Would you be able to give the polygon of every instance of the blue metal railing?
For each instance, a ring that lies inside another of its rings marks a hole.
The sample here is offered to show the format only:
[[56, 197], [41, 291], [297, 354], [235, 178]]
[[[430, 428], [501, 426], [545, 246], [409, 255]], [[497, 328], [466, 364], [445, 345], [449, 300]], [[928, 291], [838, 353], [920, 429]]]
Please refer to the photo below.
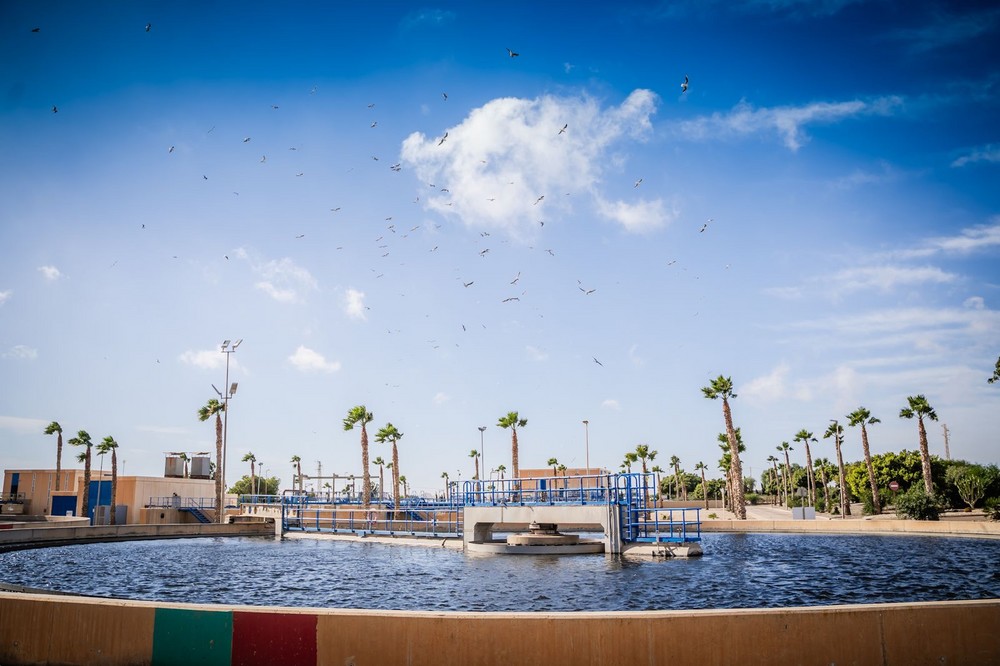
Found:
[[148, 502], [147, 506], [151, 508], [185, 508], [189, 507], [201, 509], [215, 509], [216, 505], [215, 498], [180, 497], [175, 495], [166, 497], [151, 497]]
[[452, 501], [434, 501], [417, 498], [404, 498], [397, 508], [392, 502], [372, 503], [366, 509], [360, 501], [339, 501], [335, 503], [327, 498], [295, 494], [288, 490], [280, 498], [283, 530], [315, 531], [361, 535], [402, 535], [432, 537], [456, 537], [462, 534], [461, 506]]

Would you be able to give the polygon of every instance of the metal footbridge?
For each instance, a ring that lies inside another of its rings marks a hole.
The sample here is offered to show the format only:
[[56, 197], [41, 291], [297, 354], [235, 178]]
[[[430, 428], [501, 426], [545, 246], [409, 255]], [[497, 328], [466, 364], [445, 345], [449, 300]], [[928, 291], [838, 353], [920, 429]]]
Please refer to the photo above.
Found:
[[654, 474], [624, 473], [597, 475], [541, 477], [504, 480], [472, 480], [464, 482], [444, 500], [404, 498], [398, 507], [392, 502], [375, 498], [367, 509], [356, 498], [338, 499], [286, 491], [280, 498], [282, 531], [308, 531], [350, 534], [449, 538], [462, 536], [469, 540], [490, 532], [494, 526], [519, 526], [528, 522], [551, 522], [578, 529], [595, 528], [604, 531], [609, 553], [620, 552], [622, 543], [688, 543], [701, 541], [700, 509], [694, 508], [657, 508], [651, 500], [656, 494]]

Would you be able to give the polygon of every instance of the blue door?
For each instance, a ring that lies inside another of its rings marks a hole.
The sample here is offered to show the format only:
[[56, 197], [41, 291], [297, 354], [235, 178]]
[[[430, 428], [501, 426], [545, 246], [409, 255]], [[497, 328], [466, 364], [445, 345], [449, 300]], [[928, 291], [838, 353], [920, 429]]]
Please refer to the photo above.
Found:
[[103, 480], [101, 481], [91, 481], [89, 490], [88, 509], [88, 518], [90, 518], [92, 524], [94, 524], [95, 511], [97, 506], [110, 506], [111, 502], [111, 480]]
[[52, 496], [52, 511], [51, 515], [56, 516], [66, 516], [67, 512], [74, 517], [77, 513], [77, 500], [76, 496]]

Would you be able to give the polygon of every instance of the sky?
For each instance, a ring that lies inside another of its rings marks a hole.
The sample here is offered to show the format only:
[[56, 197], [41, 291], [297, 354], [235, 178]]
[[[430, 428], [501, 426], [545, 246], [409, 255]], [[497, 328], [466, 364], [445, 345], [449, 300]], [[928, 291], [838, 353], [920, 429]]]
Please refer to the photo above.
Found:
[[[0, 10], [0, 469], [54, 468], [55, 440], [41, 432], [49, 422], [117, 440], [124, 474], [163, 475], [165, 452], [214, 451], [214, 427], [195, 414], [228, 379], [239, 387], [229, 406], [227, 442], [230, 483], [250, 470], [240, 459], [249, 451], [289, 488], [294, 454], [307, 474], [361, 474], [359, 433], [342, 428], [348, 409], [363, 403], [373, 413], [371, 458], [392, 454], [373, 435], [389, 421], [400, 430], [400, 471], [418, 493], [473, 476], [473, 448], [487, 469], [510, 465], [510, 433], [495, 424], [511, 410], [529, 422], [518, 431], [520, 468], [543, 468], [550, 457], [569, 467], [619, 468], [626, 452], [647, 443], [665, 469], [676, 455], [685, 471], [704, 461], [716, 478], [723, 410], [700, 390], [720, 374], [734, 382], [733, 417], [745, 441], [744, 472], [758, 478], [783, 440], [793, 444], [792, 462], [806, 461], [793, 437], [803, 427], [816, 435], [813, 455], [836, 459], [826, 427], [862, 405], [882, 422], [868, 429], [873, 453], [917, 449], [917, 423], [898, 417], [909, 396], [924, 394], [940, 419], [928, 425], [930, 450], [943, 457], [947, 424], [951, 458], [1000, 463], [1000, 385], [987, 385], [1000, 351], [1000, 11], [995, 3], [862, 0], [789, 0], [574, 3], [244, 2], [75, 3], [10, 0]], [[860, 432], [846, 427], [844, 460], [861, 460]], [[224, 339], [244, 341], [230, 356], [219, 350]]]

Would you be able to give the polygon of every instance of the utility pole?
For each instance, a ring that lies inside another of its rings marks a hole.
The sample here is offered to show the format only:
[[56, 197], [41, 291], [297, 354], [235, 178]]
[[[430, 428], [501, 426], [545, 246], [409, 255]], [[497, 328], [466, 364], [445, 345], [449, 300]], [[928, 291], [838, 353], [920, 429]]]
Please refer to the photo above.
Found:
[[950, 454], [949, 441], [949, 430], [947, 424], [942, 424], [944, 436], [945, 454], [946, 460], [951, 460]]

